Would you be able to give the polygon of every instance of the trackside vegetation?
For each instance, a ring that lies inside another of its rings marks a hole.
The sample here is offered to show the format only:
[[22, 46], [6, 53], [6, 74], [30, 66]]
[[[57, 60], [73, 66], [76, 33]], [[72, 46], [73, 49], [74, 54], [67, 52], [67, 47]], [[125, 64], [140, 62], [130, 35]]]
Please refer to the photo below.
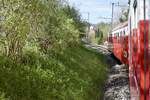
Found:
[[85, 33], [86, 25], [81, 19], [79, 12], [73, 7], [68, 5], [65, 1], [61, 0], [0, 0], [0, 100], [96, 100], [102, 98], [102, 94], [103, 86], [106, 76], [106, 63], [105, 59], [103, 55], [99, 54], [94, 51], [86, 49], [80, 42], [80, 35]]
[[96, 52], [89, 50], [86, 49], [82, 46], [78, 46], [76, 47], [72, 47], [65, 50], [64, 53], [60, 54], [56, 54], [55, 56], [47, 55], [40, 55], [36, 53], [32, 52], [28, 52], [28, 54], [24, 55], [24, 61], [20, 63], [12, 61], [10, 58], [5, 57], [1, 56], [0, 59], [0, 92], [0, 97], [4, 100], [95, 100], [102, 99], [102, 93], [104, 82], [106, 78], [106, 64], [104, 58], [103, 60], [103, 55], [97, 54]]

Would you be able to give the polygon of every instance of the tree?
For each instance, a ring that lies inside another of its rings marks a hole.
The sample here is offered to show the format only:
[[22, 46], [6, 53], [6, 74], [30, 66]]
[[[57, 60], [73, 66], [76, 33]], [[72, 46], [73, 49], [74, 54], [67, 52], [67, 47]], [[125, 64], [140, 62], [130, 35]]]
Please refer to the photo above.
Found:
[[129, 10], [122, 10], [122, 14], [119, 19], [119, 20], [121, 23], [127, 21], [128, 20], [128, 16]]
[[[99, 29], [100, 33], [103, 33], [101, 34], [102, 36], [102, 41], [103, 41], [107, 40], [107, 36], [109, 35], [107, 35], [111, 28], [111, 27], [110, 23], [100, 23], [96, 25], [96, 28]], [[101, 37], [101, 36], [100, 35], [100, 37]]]
[[45, 53], [49, 50], [60, 51], [60, 49], [66, 48], [66, 46], [78, 41], [79, 34], [84, 31], [84, 24], [81, 20], [79, 12], [75, 8], [68, 5], [64, 6], [60, 0], [4, 0], [3, 4], [3, 8], [1, 11], [3, 17], [4, 15], [5, 19], [0, 26], [3, 31], [4, 35], [2, 36], [1, 37], [0, 35], [2, 48], [4, 48], [3, 53], [8, 56], [15, 58], [15, 59], [22, 55], [23, 49], [27, 49], [29, 45], [35, 45], [36, 49], [40, 50], [44, 53]]
[[82, 21], [81, 19], [81, 15], [80, 15], [78, 10], [76, 9], [74, 9], [76, 8], [68, 5], [63, 8], [63, 9], [67, 16], [74, 21], [74, 24], [77, 29], [79, 29], [80, 32], [85, 32], [86, 22]]

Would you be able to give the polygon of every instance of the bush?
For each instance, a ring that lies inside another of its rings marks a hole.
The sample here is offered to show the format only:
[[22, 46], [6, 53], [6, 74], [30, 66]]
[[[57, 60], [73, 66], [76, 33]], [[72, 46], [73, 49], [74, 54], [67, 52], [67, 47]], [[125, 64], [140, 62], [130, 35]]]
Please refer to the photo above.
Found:
[[105, 60], [99, 61], [99, 59], [101, 59], [102, 55], [97, 57], [97, 53], [94, 53], [88, 50], [87, 50], [81, 46], [82, 47], [78, 47], [66, 49], [63, 54], [54, 54], [58, 56], [45, 56], [40, 54], [29, 52], [23, 56], [21, 64], [14, 61], [9, 58], [1, 56], [0, 59], [0, 88], [1, 98], [9, 98], [12, 100], [71, 100], [86, 100], [90, 98], [90, 100], [94, 100], [97, 98], [101, 98], [99, 95], [99, 88], [102, 89], [102, 85], [104, 84], [106, 69], [104, 64]]

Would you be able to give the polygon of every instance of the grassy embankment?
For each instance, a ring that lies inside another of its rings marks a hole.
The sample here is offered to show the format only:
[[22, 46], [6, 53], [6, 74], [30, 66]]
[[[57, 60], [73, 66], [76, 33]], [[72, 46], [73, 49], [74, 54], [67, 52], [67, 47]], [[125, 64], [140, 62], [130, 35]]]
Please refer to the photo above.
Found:
[[0, 99], [5, 100], [39, 100], [97, 100], [101, 98], [102, 98], [102, 91], [105, 79], [106, 79], [106, 63], [103, 55], [97, 53], [93, 51], [85, 49], [83, 46], [77, 46], [79, 47], [67, 48], [63, 54], [58, 54], [54, 56], [51, 55], [47, 56], [40, 56], [37, 54], [30, 52], [32, 53], [25, 54], [24, 59], [21, 63], [18, 63], [14, 62], [8, 58], [0, 56]]

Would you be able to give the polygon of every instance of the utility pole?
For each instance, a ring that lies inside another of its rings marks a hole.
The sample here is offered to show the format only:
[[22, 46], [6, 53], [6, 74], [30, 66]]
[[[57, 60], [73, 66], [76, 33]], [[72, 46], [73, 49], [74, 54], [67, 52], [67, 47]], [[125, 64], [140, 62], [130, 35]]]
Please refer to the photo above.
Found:
[[90, 17], [90, 13], [88, 11], [88, 22], [89, 24]]
[[90, 12], [81, 12], [86, 14], [86, 18], [82, 20], [85, 20], [87, 22], [86, 27], [87, 27], [86, 32], [85, 36], [86, 34], [86, 38], [87, 40], [89, 35], [90, 29]]
[[112, 27], [111, 27], [113, 30], [113, 25], [114, 19], [113, 21], [114, 17], [114, 6], [122, 7], [126, 7], [125, 8], [129, 6], [124, 5], [120, 5], [119, 2], [117, 3], [112, 3], [112, 22], [111, 20]]
[[[114, 6], [115, 3], [112, 3], [111, 34], [113, 30]], [[108, 42], [109, 42], [109, 38], [108, 38]], [[109, 35], [109, 34], [108, 35]], [[109, 36], [108, 36], [109, 37]]]
[[114, 4], [116, 3], [112, 3], [112, 13], [111, 26], [111, 31], [113, 28], [113, 19], [114, 15], [113, 17], [114, 13]]
[[90, 30], [90, 13], [88, 11], [88, 27], [87, 38], [88, 38]]
[[[114, 6], [123, 7], [129, 7], [125, 5], [120, 5], [119, 2], [117, 3], [112, 3], [112, 12], [111, 25], [111, 34], [113, 29], [113, 25], [114, 19], [113, 21], [114, 17]], [[108, 39], [108, 41], [109, 41], [109, 40]]]

